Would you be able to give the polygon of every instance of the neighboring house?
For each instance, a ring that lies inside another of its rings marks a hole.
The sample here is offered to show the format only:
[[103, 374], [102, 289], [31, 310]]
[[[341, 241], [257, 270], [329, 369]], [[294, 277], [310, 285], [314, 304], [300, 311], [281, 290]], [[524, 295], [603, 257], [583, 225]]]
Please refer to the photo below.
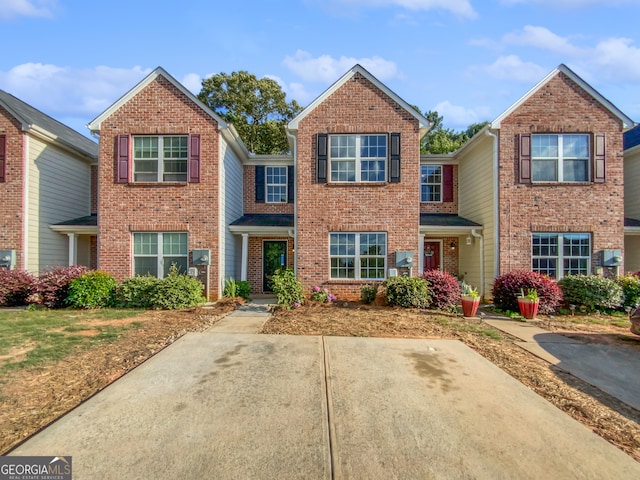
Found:
[[96, 218], [91, 204], [95, 197], [92, 188], [92, 169], [97, 171], [98, 145], [93, 141], [34, 108], [6, 92], [0, 90], [0, 197], [3, 209], [0, 213], [0, 263], [15, 269], [24, 269], [36, 274], [48, 268], [76, 264], [96, 267]]
[[626, 272], [636, 272], [640, 271], [640, 191], [637, 186], [640, 185], [640, 125], [624, 133], [624, 191], [625, 207], [624, 211], [625, 221], [625, 248], [624, 259]]
[[270, 276], [281, 266], [292, 267], [307, 289], [319, 284], [339, 295], [358, 295], [363, 284], [382, 281], [392, 275], [419, 275], [430, 267], [445, 270], [475, 286], [488, 298], [495, 276], [516, 269], [537, 271], [557, 278], [574, 273], [614, 274], [625, 269], [621, 259], [625, 246], [622, 132], [634, 123], [568, 68], [562, 64], [456, 152], [446, 155], [419, 155], [420, 140], [430, 127], [428, 120], [357, 64], [290, 122], [287, 129], [292, 155], [250, 155], [232, 128], [159, 67], [89, 125], [100, 136], [99, 199], [99, 267], [121, 278], [137, 274], [164, 276], [172, 262], [184, 270], [195, 266], [212, 299], [220, 295], [226, 278], [249, 280], [253, 294], [271, 291]]

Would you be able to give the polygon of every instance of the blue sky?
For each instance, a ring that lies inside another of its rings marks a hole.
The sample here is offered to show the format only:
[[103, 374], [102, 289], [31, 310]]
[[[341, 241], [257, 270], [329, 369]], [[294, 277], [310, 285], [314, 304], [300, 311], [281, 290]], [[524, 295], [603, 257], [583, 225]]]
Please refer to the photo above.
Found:
[[640, 120], [640, 0], [256, 0], [229, 2], [194, 0], [151, 2], [128, 0], [93, 2], [77, 0], [0, 0], [0, 44], [4, 46], [0, 61], [0, 87], [88, 136], [86, 125], [157, 66], [161, 66], [195, 93], [199, 92], [201, 79], [216, 73], [242, 70], [276, 79], [291, 98], [306, 106], [357, 62], [362, 65], [406, 101], [424, 111], [435, 110], [444, 116], [445, 126], [459, 130], [475, 122], [494, 119], [560, 63], [566, 64], [635, 121]]

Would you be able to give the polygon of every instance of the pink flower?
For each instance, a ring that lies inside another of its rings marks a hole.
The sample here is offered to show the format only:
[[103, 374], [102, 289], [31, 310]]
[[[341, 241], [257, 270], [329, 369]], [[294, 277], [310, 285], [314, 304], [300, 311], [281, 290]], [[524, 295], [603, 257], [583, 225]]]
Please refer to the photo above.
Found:
[[312, 289], [313, 292], [318, 292], [320, 291], [320, 287], [318, 286], [314, 286]]
[[299, 302], [295, 302], [294, 304], [294, 308], [299, 308], [301, 307], [301, 303]]

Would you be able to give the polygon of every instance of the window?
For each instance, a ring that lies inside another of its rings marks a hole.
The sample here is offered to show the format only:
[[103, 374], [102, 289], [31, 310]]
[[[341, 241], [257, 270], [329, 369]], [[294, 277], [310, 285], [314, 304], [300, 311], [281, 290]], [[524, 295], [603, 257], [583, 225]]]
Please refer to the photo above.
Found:
[[560, 234], [534, 233], [532, 245], [532, 270], [551, 277], [559, 279], [566, 275], [589, 274], [591, 254], [590, 235], [583, 233], [568, 233]]
[[330, 247], [331, 279], [378, 280], [385, 279], [386, 263], [386, 233], [330, 233]]
[[163, 279], [167, 275], [172, 264], [176, 264], [180, 273], [186, 273], [188, 268], [188, 256], [187, 233], [180, 232], [162, 233], [153, 232], [151, 233], [133, 233], [134, 253], [134, 275], [149, 275]]
[[135, 182], [187, 182], [188, 156], [188, 136], [133, 136], [133, 174]]
[[332, 182], [382, 182], [386, 181], [387, 135], [331, 135], [330, 140], [330, 178]]
[[585, 134], [544, 134], [544, 135], [531, 135], [531, 169], [532, 181], [545, 182], [585, 182], [589, 180], [589, 163], [590, 159], [589, 136]]
[[421, 168], [421, 202], [442, 202], [442, 166], [436, 165], [423, 165]]
[[266, 166], [266, 197], [267, 203], [280, 203], [287, 202], [287, 167], [272, 167]]

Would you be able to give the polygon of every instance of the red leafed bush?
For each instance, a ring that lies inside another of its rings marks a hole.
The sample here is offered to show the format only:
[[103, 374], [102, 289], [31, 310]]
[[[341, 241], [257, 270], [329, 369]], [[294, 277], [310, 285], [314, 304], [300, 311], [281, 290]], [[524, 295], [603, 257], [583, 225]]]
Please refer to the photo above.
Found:
[[539, 310], [540, 314], [551, 314], [562, 304], [563, 300], [562, 292], [560, 286], [553, 280], [548, 277], [538, 273], [529, 271], [513, 271], [500, 276], [495, 279], [492, 292], [495, 306], [500, 309], [506, 311], [519, 311], [517, 296], [523, 289], [525, 293], [530, 289], [535, 289], [540, 299]]
[[459, 284], [456, 278], [449, 273], [442, 271], [433, 269], [427, 271], [423, 274], [423, 278], [428, 281], [432, 294], [431, 307], [443, 310], [448, 310], [457, 305], [460, 301], [460, 295], [461, 293]]
[[10, 270], [0, 269], [0, 306], [21, 306], [26, 304], [27, 297], [31, 294], [33, 284], [35, 280], [31, 274], [22, 270]]
[[34, 283], [31, 296], [29, 301], [49, 308], [61, 308], [67, 306], [66, 302], [68, 294], [69, 286], [72, 280], [89, 271], [88, 267], [80, 266], [71, 266], [67, 267], [57, 267], [43, 272]]

